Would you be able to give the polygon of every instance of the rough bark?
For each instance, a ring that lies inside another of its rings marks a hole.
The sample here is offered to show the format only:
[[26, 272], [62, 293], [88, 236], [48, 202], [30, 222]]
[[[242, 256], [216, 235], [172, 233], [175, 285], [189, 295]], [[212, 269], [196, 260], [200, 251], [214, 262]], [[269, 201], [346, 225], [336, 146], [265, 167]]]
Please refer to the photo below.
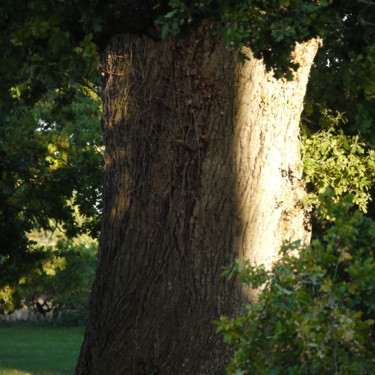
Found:
[[[235, 132], [233, 139], [237, 201], [237, 211], [242, 224], [242, 230], [238, 246], [240, 258], [249, 260], [254, 265], [264, 264], [269, 267], [278, 255], [277, 251], [283, 242], [300, 240], [304, 243], [309, 242], [310, 234], [308, 215], [304, 208], [305, 188], [302, 177], [302, 164], [300, 152], [299, 122], [310, 69], [320, 41], [314, 38], [308, 42], [297, 45], [294, 52], [294, 59], [300, 66], [292, 81], [278, 80], [266, 72], [261, 61], [252, 59], [243, 65], [237, 65], [235, 84], [236, 89], [234, 126]], [[251, 57], [251, 52], [246, 50], [247, 55]]]
[[236, 281], [221, 277], [222, 267], [228, 264], [232, 255], [259, 263], [270, 261], [284, 239], [306, 237], [303, 223], [305, 215], [302, 204], [304, 189], [301, 179], [298, 125], [309, 69], [317, 47], [317, 41], [298, 46], [295, 59], [301, 59], [302, 66], [293, 82], [277, 81], [265, 72], [261, 62], [254, 59], [240, 66], [231, 52], [226, 51], [214, 25], [206, 24], [189, 37], [156, 43], [149, 39], [130, 35], [114, 38], [105, 53], [104, 128], [106, 146], [104, 200], [104, 219], [97, 275], [92, 294], [89, 323], [75, 374], [112, 374], [215, 375], [222, 374], [231, 352], [216, 333], [212, 321], [224, 314], [231, 316], [239, 313], [251, 297]]

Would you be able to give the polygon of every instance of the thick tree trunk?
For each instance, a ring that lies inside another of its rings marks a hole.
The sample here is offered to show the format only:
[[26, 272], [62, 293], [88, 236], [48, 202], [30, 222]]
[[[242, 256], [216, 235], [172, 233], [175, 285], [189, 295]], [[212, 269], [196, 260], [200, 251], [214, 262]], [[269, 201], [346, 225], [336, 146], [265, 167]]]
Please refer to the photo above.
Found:
[[212, 321], [224, 314], [231, 316], [239, 313], [251, 297], [237, 282], [221, 277], [222, 267], [229, 264], [232, 255], [249, 259], [256, 264], [270, 262], [284, 239], [307, 238], [304, 226], [305, 213], [303, 208], [304, 188], [301, 178], [298, 126], [308, 74], [317, 46], [316, 40], [297, 47], [296, 58], [302, 65], [293, 82], [277, 81], [265, 72], [261, 61], [253, 60], [239, 65], [233, 55], [227, 51], [212, 25], [206, 24], [190, 37], [156, 43], [149, 39], [130, 35], [113, 40], [104, 57], [106, 80], [104, 92], [104, 126], [106, 149], [105, 209], [98, 270], [92, 294], [90, 317], [76, 373], [99, 375], [115, 374], [212, 375], [223, 374], [230, 352], [215, 331]]

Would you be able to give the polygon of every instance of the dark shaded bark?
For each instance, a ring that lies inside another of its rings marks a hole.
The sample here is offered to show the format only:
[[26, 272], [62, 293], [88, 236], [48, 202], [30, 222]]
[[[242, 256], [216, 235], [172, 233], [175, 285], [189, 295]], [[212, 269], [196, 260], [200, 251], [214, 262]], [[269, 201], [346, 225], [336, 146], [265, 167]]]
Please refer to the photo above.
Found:
[[[104, 133], [106, 142], [104, 201], [104, 220], [101, 240], [99, 265], [91, 299], [90, 316], [76, 374], [113, 374], [222, 375], [231, 352], [217, 335], [212, 321], [223, 315], [233, 316], [241, 312], [251, 296], [234, 281], [221, 277], [222, 267], [228, 264], [232, 256], [250, 259], [254, 262], [267, 260], [284, 238], [303, 236], [304, 211], [301, 202], [305, 192], [298, 168], [298, 117], [302, 108], [302, 99], [289, 108], [286, 102], [297, 93], [303, 96], [307, 78], [290, 86], [276, 81], [264, 71], [262, 63], [256, 60], [239, 67], [234, 56], [226, 50], [214, 26], [208, 22], [188, 38], [155, 43], [149, 39], [131, 35], [113, 39], [104, 56], [106, 79], [104, 93]], [[263, 103], [274, 88], [280, 103], [268, 106]], [[276, 231], [280, 231], [275, 240], [250, 242], [248, 238], [274, 236]], [[269, 150], [273, 148], [280, 154], [280, 160], [269, 160]], [[270, 189], [272, 194], [265, 196], [268, 181], [277, 184]], [[267, 113], [273, 113], [280, 124], [267, 118]], [[267, 180], [268, 173], [276, 172], [276, 179]], [[253, 200], [255, 209], [246, 209]], [[312, 57], [302, 75], [307, 74]], [[285, 115], [275, 116], [283, 108]]]

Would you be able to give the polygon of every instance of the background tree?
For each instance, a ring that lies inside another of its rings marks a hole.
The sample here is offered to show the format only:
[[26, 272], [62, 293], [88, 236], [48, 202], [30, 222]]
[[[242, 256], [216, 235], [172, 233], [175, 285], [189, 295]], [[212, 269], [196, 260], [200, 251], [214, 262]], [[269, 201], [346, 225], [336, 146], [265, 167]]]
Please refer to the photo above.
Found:
[[348, 120], [345, 127], [346, 132], [353, 134], [358, 134], [367, 142], [374, 144], [374, 134], [373, 129], [374, 115], [375, 68], [373, 63], [375, 54], [374, 43], [374, 4], [366, 1], [350, 1], [343, 4], [332, 4], [334, 8], [339, 8], [343, 18], [337, 25], [336, 32], [329, 33], [325, 36], [324, 44], [317, 54], [308, 87], [304, 114], [305, 124], [315, 131], [324, 126], [324, 120], [320, 122], [321, 114], [319, 108], [325, 108], [342, 113]]
[[26, 5], [20, 4], [17, 12], [12, 8], [18, 4], [5, 1], [2, 5], [1, 30], [1, 47], [5, 52], [0, 61], [0, 68], [4, 77], [1, 81], [0, 178], [0, 311], [11, 312], [25, 296], [20, 294], [22, 288], [20, 283], [43, 271], [42, 265], [54, 258], [53, 252], [47, 251], [29, 238], [32, 231], [61, 231], [70, 238], [82, 233], [88, 233], [94, 237], [98, 236], [100, 226], [102, 165], [102, 143], [99, 118], [100, 112], [100, 103], [97, 93], [96, 50], [88, 35], [74, 44], [69, 34], [59, 22], [69, 15], [69, 9], [54, 5], [50, 7], [47, 2], [31, 1]]
[[44, 260], [41, 266], [22, 278], [20, 284], [17, 289], [18, 293], [22, 296], [24, 305], [35, 307], [37, 312], [41, 314], [40, 318], [50, 312], [49, 317], [53, 318], [52, 324], [71, 325], [82, 325], [86, 323], [88, 308], [88, 300], [96, 267], [97, 254], [95, 242], [88, 246], [84, 244], [76, 245], [71, 241], [64, 241], [60, 240], [54, 247], [50, 249], [50, 257]]

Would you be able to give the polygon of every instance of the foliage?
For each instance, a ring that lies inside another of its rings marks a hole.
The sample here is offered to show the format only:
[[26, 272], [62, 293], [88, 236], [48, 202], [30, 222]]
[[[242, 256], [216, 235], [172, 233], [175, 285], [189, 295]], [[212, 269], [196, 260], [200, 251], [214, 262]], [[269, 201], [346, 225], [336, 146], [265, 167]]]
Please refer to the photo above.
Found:
[[[99, 98], [95, 91], [99, 82], [97, 70], [98, 58], [96, 47], [92, 40], [92, 34], [82, 32], [80, 39], [73, 30], [87, 27], [94, 22], [94, 17], [88, 18], [89, 8], [97, 2], [89, 0], [80, 2], [37, 0], [25, 2], [4, 0], [1, 4], [0, 29], [1, 34], [0, 45], [4, 53], [0, 60], [0, 70], [4, 78], [1, 82], [0, 99], [0, 171], [0, 223], [0, 241], [6, 252], [2, 259], [12, 252], [23, 252], [32, 245], [25, 234], [35, 227], [47, 229], [52, 221], [65, 225], [68, 232], [76, 231], [71, 204], [78, 204], [79, 210], [93, 223], [85, 228], [97, 236], [98, 230], [98, 216], [86, 202], [97, 203], [100, 183], [99, 173], [102, 161], [99, 118], [100, 110]], [[82, 19], [80, 23], [74, 22], [78, 14]], [[74, 192], [74, 202], [70, 202]]]
[[44, 261], [37, 275], [28, 275], [22, 281], [24, 286], [19, 288], [19, 292], [26, 304], [32, 305], [40, 298], [53, 304], [59, 311], [68, 310], [76, 310], [86, 308], [88, 304], [88, 298], [95, 273], [96, 265], [97, 245], [94, 243], [87, 247], [83, 244], [75, 245], [70, 241], [58, 241], [56, 248], [50, 249], [54, 257]]
[[49, 321], [44, 319], [44, 325], [48, 324], [54, 327], [78, 327], [87, 325], [88, 317], [89, 313], [87, 303], [86, 306], [81, 307], [77, 309], [71, 310], [64, 310], [59, 312], [58, 316]]
[[[313, 66], [307, 92], [307, 103], [314, 105], [319, 102], [322, 106], [346, 114], [350, 131], [375, 144], [375, 134], [372, 130], [375, 120], [375, 20], [374, 1], [357, 0], [345, 2], [325, 1], [286, 0], [277, 2], [270, 0], [204, 0], [197, 2], [173, 0], [169, 2], [171, 8], [169, 12], [159, 17], [158, 22], [162, 27], [162, 36], [165, 37], [170, 32], [175, 35], [184, 34], [190, 29], [197, 26], [205, 19], [215, 20], [219, 26], [228, 48], [239, 50], [244, 46], [249, 47], [256, 58], [263, 58], [268, 69], [273, 69], [276, 77], [286, 76], [292, 78], [291, 68], [296, 69], [291, 53], [296, 43], [318, 36], [323, 40], [323, 46], [319, 50]], [[304, 114], [319, 129], [320, 110]]]
[[9, 285], [0, 289], [0, 296], [3, 300], [1, 307], [5, 313], [10, 312], [21, 302], [29, 306], [35, 306], [38, 301], [48, 302], [54, 310], [64, 313], [67, 311], [71, 315], [77, 314], [81, 317], [82, 311], [87, 309], [89, 295], [96, 268], [96, 259], [97, 245], [94, 243], [87, 247], [84, 244], [74, 245], [72, 241], [64, 241], [60, 240], [55, 247], [49, 247], [43, 250], [44, 256], [40, 257], [34, 268], [19, 279], [17, 285]]
[[[375, 121], [375, 13], [375, 2], [361, 0], [346, 2], [333, 2], [331, 7], [342, 8], [341, 26], [335, 31], [325, 34], [323, 46], [319, 49], [312, 68], [307, 92], [306, 103], [314, 105], [318, 102], [324, 107], [343, 113], [348, 120], [345, 132], [349, 131], [353, 134], [359, 134], [362, 139], [375, 145], [375, 135], [373, 128]], [[314, 125], [319, 130], [320, 107], [314, 106], [314, 112], [309, 104], [308, 111], [305, 115], [310, 121], [310, 125]]]
[[59, 90], [61, 102], [68, 101], [75, 95], [75, 86], [85, 80], [94, 80], [97, 75], [96, 71], [98, 62], [97, 50], [93, 40], [93, 35], [89, 30], [96, 30], [98, 22], [91, 9], [95, 8], [96, 0], [62, 0], [57, 2], [49, 0], [30, 0], [26, 2], [19, 0], [3, 0], [1, 4], [0, 29], [1, 33], [0, 46], [3, 52], [0, 62], [0, 70], [4, 78], [0, 84], [0, 111], [6, 113], [11, 105], [16, 104], [18, 108], [20, 103], [14, 103], [14, 93], [24, 104], [31, 105], [37, 102], [50, 90]]
[[247, 306], [246, 314], [236, 319], [220, 318], [218, 331], [223, 333], [226, 342], [234, 344], [235, 352], [233, 360], [227, 371], [233, 374], [257, 374], [261, 375], [282, 374], [330, 374], [343, 375], [372, 374], [375, 367], [375, 287], [375, 222], [365, 217], [358, 211], [354, 211], [350, 196], [343, 198], [336, 204], [332, 201], [330, 193], [321, 197], [321, 209], [331, 213], [332, 225], [321, 239], [315, 239], [310, 246], [302, 248], [296, 243], [283, 247], [278, 260], [273, 266], [271, 271], [246, 265], [241, 270], [238, 261], [224, 273], [230, 276], [237, 276], [247, 285], [259, 289], [259, 298], [254, 304]]
[[342, 130], [338, 127], [340, 123], [345, 123], [346, 121], [342, 114], [338, 113], [335, 115], [327, 109], [321, 108], [320, 131], [309, 136], [306, 133], [303, 138], [302, 147], [302, 155], [305, 179], [306, 183], [310, 184], [310, 201], [314, 202], [319, 194], [321, 194], [329, 187], [334, 190], [335, 200], [345, 194], [349, 193], [353, 195], [353, 202], [364, 212], [366, 212], [368, 201], [371, 199], [369, 191], [375, 185], [375, 151], [369, 148], [363, 143], [359, 141], [359, 136], [349, 136], [344, 134]]
[[43, 261], [47, 261], [52, 254], [30, 239], [29, 233], [36, 230], [53, 231], [59, 227], [70, 238], [85, 232], [96, 238], [99, 232], [101, 208], [102, 152], [102, 143], [99, 120], [99, 101], [93, 90], [88, 87], [80, 87], [69, 105], [59, 105], [59, 92], [52, 92], [45, 96], [31, 108], [24, 107], [21, 102], [19, 108], [9, 111], [2, 119], [0, 130], [0, 173], [0, 305], [15, 306], [21, 302], [15, 298], [20, 281], [28, 275], [36, 274]]
[[[90, 32], [83, 32], [86, 27], [93, 28], [95, 17], [89, 18], [90, 8], [96, 1], [61, 1], [57, 2], [36, 0], [25, 2], [4, 0], [1, 5], [0, 28], [1, 34], [0, 45], [4, 53], [0, 61], [0, 70], [4, 79], [0, 84], [0, 274], [0, 308], [15, 308], [20, 301], [16, 298], [19, 294], [20, 282], [44, 271], [41, 265], [54, 261], [54, 254], [30, 240], [29, 233], [36, 230], [51, 231], [61, 228], [69, 238], [85, 232], [97, 238], [99, 232], [102, 170], [102, 143], [99, 117], [100, 113], [100, 102], [97, 90], [99, 80], [97, 71], [98, 59], [97, 51]], [[81, 22], [76, 22], [76, 17], [81, 17]]]
[[169, 2], [171, 9], [168, 13], [160, 17], [157, 22], [162, 25], [162, 36], [165, 37], [169, 31], [176, 35], [201, 23], [203, 19], [211, 19], [217, 21], [228, 48], [239, 50], [245, 46], [250, 48], [256, 58], [263, 59], [268, 70], [272, 68], [276, 77], [285, 75], [289, 78], [293, 77], [291, 70], [297, 67], [292, 58], [292, 52], [296, 42], [306, 41], [314, 37], [323, 36], [332, 28], [338, 28], [340, 24], [340, 14], [326, 1], [285, 0], [277, 2], [273, 1], [247, 0], [240, 1], [234, 0], [205, 0], [197, 2], [191, 2], [179, 0], [173, 0]]

